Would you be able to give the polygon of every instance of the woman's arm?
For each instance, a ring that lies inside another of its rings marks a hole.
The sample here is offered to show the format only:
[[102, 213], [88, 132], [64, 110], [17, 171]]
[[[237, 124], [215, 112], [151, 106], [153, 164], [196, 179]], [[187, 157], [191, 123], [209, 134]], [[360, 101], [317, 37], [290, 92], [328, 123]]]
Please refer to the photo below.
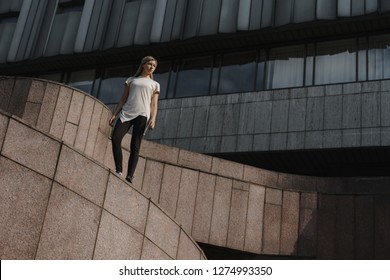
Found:
[[124, 91], [122, 96], [120, 100], [116, 106], [114, 111], [113, 114], [113, 115], [109, 121], [110, 126], [113, 126], [115, 119], [117, 115], [121, 110], [123, 106], [127, 100], [129, 93], [129, 85], [126, 85], [124, 89]]
[[147, 125], [148, 128], [152, 129], [155, 127], [157, 112], [158, 106], [158, 102], [159, 94], [157, 91], [155, 94], [154, 92], [151, 102], [151, 112], [149, 121]]

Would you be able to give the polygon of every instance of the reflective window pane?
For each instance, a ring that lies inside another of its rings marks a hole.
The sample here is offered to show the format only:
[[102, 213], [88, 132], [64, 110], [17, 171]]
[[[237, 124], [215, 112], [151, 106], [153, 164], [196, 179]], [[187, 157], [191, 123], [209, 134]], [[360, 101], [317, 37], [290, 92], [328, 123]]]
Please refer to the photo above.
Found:
[[301, 46], [294, 46], [279, 48], [275, 48], [270, 50], [269, 59], [267, 66], [267, 88], [269, 89], [290, 87], [294, 87], [303, 86], [305, 49], [303, 45]]
[[222, 64], [221, 69], [219, 85], [219, 93], [229, 93], [250, 91], [254, 91], [255, 82], [256, 54], [254, 51], [249, 53], [242, 53], [230, 54], [224, 55]]
[[135, 73], [134, 69], [132, 67], [126, 66], [128, 67], [110, 68], [106, 70], [100, 85], [99, 98], [103, 103], [108, 104], [116, 104], [120, 99], [123, 93], [124, 87], [124, 83], [127, 78]]
[[352, 82], [356, 80], [356, 41], [352, 39], [350, 40], [344, 40], [321, 43], [317, 45], [317, 54], [315, 60], [315, 85], [324, 84]]
[[370, 80], [383, 79], [390, 78], [390, 36], [379, 36], [377, 37], [373, 37], [369, 39], [368, 63], [368, 75]]
[[266, 58], [266, 53], [265, 51], [261, 51], [259, 55], [258, 61], [257, 64], [257, 69], [256, 86], [256, 90], [264, 90], [265, 88], [265, 76]]
[[200, 58], [195, 58], [187, 59], [183, 60], [179, 71], [177, 84], [176, 91], [176, 97], [183, 97], [194, 96], [207, 95], [209, 92], [209, 86], [210, 82], [212, 61], [212, 57], [204, 57]]
[[166, 98], [167, 96], [169, 82], [169, 78], [171, 69], [171, 62], [159, 62], [153, 76], [154, 76], [154, 80], [155, 80], [160, 83], [160, 94], [159, 98], [162, 99]]
[[86, 70], [71, 72], [69, 76], [68, 83], [67, 82], [68, 85], [79, 89], [85, 92], [90, 93], [91, 93], [94, 80], [95, 80], [95, 69], [91, 69], [93, 70]]

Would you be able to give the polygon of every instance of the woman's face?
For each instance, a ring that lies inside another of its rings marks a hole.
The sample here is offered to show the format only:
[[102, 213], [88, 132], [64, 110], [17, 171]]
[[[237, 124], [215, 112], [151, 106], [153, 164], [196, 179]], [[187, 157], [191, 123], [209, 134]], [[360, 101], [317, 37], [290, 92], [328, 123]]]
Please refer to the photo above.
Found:
[[145, 76], [149, 76], [152, 75], [157, 66], [157, 62], [155, 60], [151, 60], [147, 62], [143, 65], [143, 73]]

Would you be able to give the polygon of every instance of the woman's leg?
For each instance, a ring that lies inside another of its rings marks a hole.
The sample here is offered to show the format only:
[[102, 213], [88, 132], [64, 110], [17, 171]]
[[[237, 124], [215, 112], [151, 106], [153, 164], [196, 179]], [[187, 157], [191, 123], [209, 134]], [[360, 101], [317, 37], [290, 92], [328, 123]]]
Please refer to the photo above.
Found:
[[131, 121], [133, 125], [132, 137], [131, 142], [130, 150], [130, 154], [128, 166], [128, 170], [127, 174], [126, 179], [131, 182], [138, 162], [140, 147], [141, 147], [141, 143], [146, 126], [147, 120], [147, 118], [143, 116], [138, 116], [138, 117]]
[[111, 141], [112, 141], [112, 146], [113, 154], [116, 170], [116, 172], [122, 172], [123, 170], [122, 164], [123, 158], [122, 152], [121, 143], [125, 135], [128, 131], [130, 127], [130, 122], [124, 122], [123, 124], [119, 118], [114, 128]]

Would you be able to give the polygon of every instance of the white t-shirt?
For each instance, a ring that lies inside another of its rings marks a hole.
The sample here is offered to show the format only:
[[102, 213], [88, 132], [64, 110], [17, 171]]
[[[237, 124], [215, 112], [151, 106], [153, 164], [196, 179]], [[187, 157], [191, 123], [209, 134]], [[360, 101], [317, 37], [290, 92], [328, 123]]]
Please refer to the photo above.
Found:
[[131, 77], [126, 80], [125, 85], [129, 85], [129, 94], [127, 100], [123, 106], [120, 115], [120, 120], [123, 122], [129, 121], [139, 116], [145, 116], [148, 120], [150, 117], [150, 106], [152, 98], [154, 94], [159, 94], [160, 90], [160, 84], [152, 79], [141, 76], [136, 77]]

